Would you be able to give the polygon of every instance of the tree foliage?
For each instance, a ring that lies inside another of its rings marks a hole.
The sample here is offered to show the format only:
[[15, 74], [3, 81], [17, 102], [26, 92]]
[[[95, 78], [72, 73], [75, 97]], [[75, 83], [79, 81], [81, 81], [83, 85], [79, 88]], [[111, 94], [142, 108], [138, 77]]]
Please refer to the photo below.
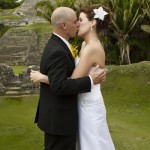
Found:
[[17, 0], [0, 0], [0, 9], [11, 9], [15, 8], [19, 6], [23, 3], [24, 0], [20, 1], [20, 2]]

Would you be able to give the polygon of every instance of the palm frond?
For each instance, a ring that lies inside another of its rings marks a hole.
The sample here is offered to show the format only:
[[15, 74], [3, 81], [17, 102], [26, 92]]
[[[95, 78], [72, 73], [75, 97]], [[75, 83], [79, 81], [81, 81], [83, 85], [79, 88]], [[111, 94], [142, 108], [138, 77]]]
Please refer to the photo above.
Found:
[[136, 24], [139, 18], [140, 16], [141, 18], [141, 14], [139, 14], [139, 11], [144, 1], [145, 0], [142, 0], [142, 1], [139, 5], [133, 18], [129, 26], [129, 31], [133, 31], [132, 30]]

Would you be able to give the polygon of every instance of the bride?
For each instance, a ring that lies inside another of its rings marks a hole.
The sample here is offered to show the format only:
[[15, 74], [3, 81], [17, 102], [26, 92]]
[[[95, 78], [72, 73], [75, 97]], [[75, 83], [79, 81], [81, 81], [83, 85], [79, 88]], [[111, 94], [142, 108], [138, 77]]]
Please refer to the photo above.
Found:
[[[78, 136], [77, 149], [82, 150], [115, 150], [115, 148], [110, 135], [106, 119], [106, 111], [103, 99], [100, 88], [100, 84], [96, 85], [92, 85], [91, 92], [86, 93], [82, 93], [78, 95], [78, 103], [79, 125], [79, 132]], [[102, 45], [100, 41], [97, 36], [97, 33], [108, 27], [110, 20], [110, 16], [106, 7], [99, 5], [93, 5], [91, 6], [86, 6], [81, 9], [79, 17], [79, 26], [78, 35], [84, 39], [80, 53], [79, 57], [76, 58], [76, 67], [71, 77], [71, 78], [75, 78], [84, 76], [84, 75], [89, 73], [91, 69], [94, 69], [98, 64], [103, 69], [105, 65], [105, 53]], [[48, 83], [48, 77], [44, 75], [37, 71], [32, 71], [30, 75], [32, 81], [37, 82], [43, 82]]]

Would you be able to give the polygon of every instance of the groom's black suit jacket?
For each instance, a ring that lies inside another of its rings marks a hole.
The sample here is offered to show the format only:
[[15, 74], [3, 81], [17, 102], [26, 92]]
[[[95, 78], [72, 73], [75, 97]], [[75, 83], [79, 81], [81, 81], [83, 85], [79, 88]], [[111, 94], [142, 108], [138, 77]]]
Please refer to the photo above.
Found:
[[52, 35], [47, 44], [44, 50], [41, 60], [40, 68], [40, 72], [48, 76], [50, 84], [50, 85], [43, 83], [41, 83], [40, 88], [40, 96], [35, 122], [38, 123], [39, 128], [45, 132], [48, 133], [56, 135], [72, 135], [76, 134], [78, 121], [77, 106], [77, 94], [80, 93], [85, 92], [89, 92], [91, 88], [91, 82], [89, 76], [77, 79], [69, 79], [75, 67], [74, 60], [70, 51], [66, 44], [57, 36], [53, 34]]

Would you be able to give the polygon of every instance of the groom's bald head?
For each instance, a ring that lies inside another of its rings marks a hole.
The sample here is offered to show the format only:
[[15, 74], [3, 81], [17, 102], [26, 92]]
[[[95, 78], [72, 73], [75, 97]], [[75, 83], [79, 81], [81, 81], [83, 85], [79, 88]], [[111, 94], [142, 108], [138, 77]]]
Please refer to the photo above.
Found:
[[68, 40], [72, 37], [75, 37], [76, 34], [79, 26], [77, 19], [77, 17], [75, 11], [73, 9], [66, 7], [60, 7], [56, 9], [55, 9], [53, 13], [52, 12], [51, 21], [53, 28], [53, 33], [57, 34], [66, 39], [67, 40]]
[[69, 21], [72, 17], [72, 15], [76, 15], [74, 10], [70, 9], [72, 8], [64, 7], [60, 7], [56, 9], [55, 9], [53, 13], [52, 14], [51, 18], [51, 22], [54, 27], [58, 27], [60, 24], [60, 23], [65, 22], [65, 23]]

